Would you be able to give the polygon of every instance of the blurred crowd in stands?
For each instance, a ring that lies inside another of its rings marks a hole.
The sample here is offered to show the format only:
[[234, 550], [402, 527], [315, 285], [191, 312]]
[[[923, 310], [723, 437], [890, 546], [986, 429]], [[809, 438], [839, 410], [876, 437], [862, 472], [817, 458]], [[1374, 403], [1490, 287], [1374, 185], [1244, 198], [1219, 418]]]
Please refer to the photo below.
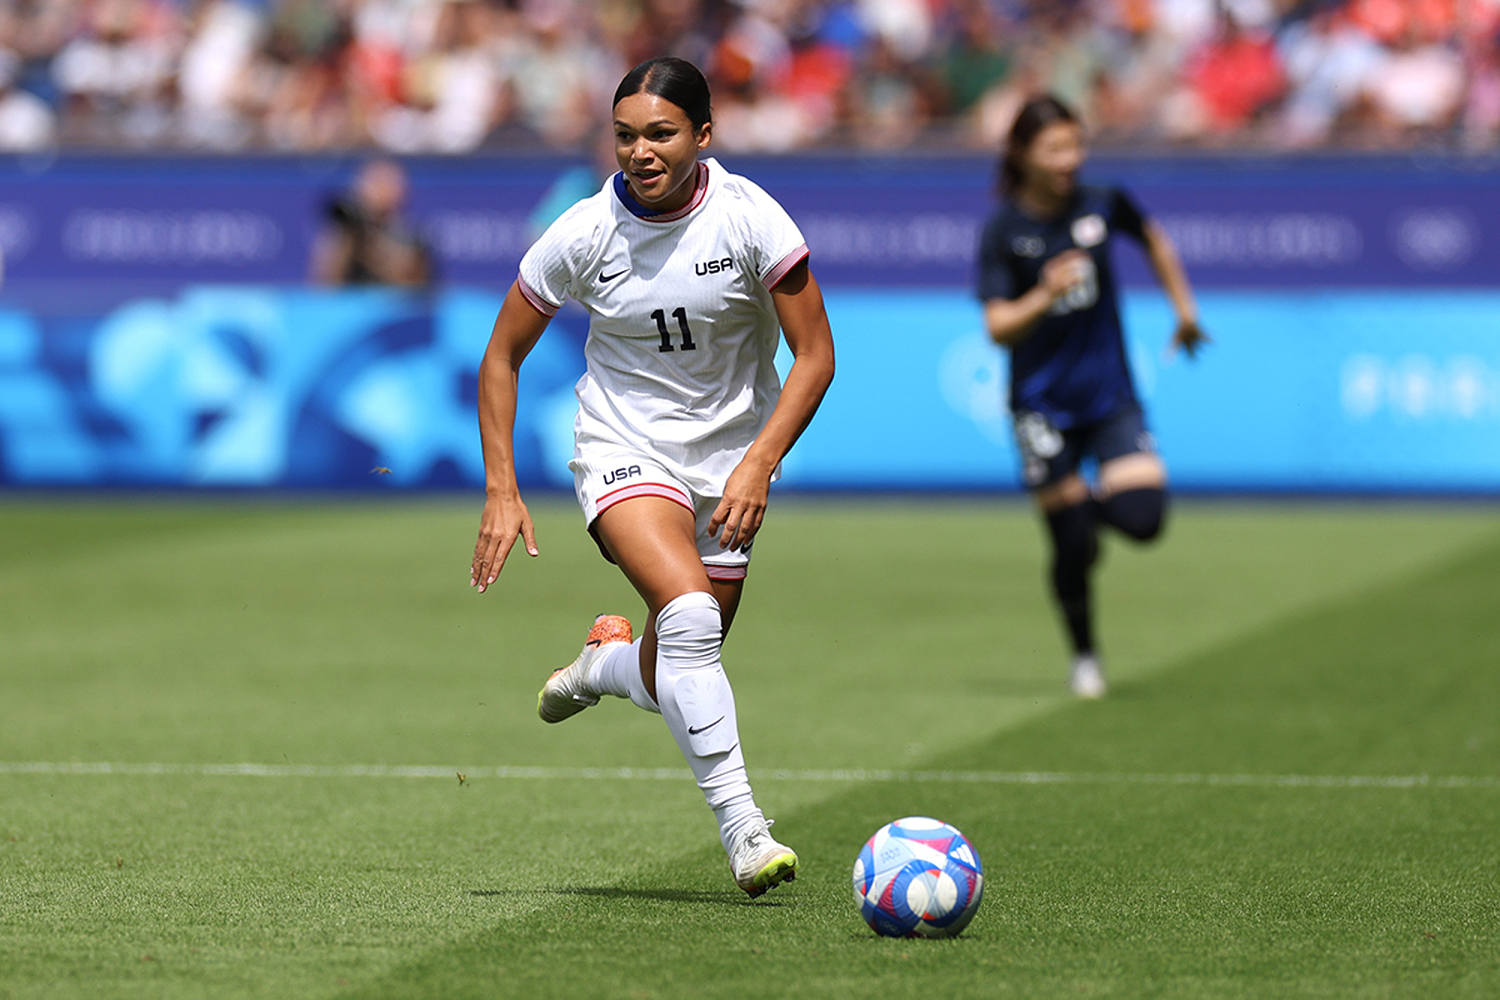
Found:
[[0, 0], [0, 150], [93, 149], [244, 151], [380, 149], [402, 154], [595, 149], [606, 141], [610, 97], [622, 73], [641, 58], [675, 53], [704, 67], [715, 95], [716, 144], [727, 150], [779, 151], [827, 147], [934, 150], [995, 149], [1023, 97], [1046, 89], [1081, 108], [1100, 144], [1117, 147], [1225, 147], [1250, 150], [1455, 148], [1489, 150], [1500, 140], [1500, 0], [600, 0]]

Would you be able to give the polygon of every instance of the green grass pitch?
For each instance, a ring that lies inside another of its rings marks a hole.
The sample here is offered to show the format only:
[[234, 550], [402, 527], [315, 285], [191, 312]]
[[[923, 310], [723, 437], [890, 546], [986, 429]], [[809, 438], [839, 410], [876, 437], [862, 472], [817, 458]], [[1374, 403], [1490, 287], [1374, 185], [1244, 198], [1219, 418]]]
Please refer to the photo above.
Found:
[[[757, 796], [803, 861], [798, 881], [750, 902], [732, 884], [707, 811], [660, 720], [613, 699], [556, 728], [535, 719], [535, 693], [548, 668], [571, 659], [594, 612], [641, 610], [617, 572], [600, 561], [570, 505], [536, 503], [541, 558], [517, 554], [496, 588], [479, 598], [465, 586], [478, 503], [4, 502], [0, 511], [0, 998], [393, 997], [1494, 997], [1500, 991], [1500, 520], [1483, 508], [1179, 504], [1165, 543], [1146, 553], [1111, 540], [1099, 579], [1100, 631], [1115, 688], [1104, 702], [1079, 704], [1065, 694], [1061, 639], [1042, 588], [1042, 542], [1033, 515], [1019, 503], [780, 499], [773, 508], [726, 652]], [[848, 881], [856, 849], [880, 823], [911, 813], [938, 815], [965, 830], [986, 864], [986, 899], [967, 933], [950, 941], [879, 940], [859, 920]], [[65, 765], [119, 764], [112, 773], [70, 773]], [[211, 765], [263, 764], [258, 773], [215, 773]], [[585, 769], [635, 768], [628, 780]]]

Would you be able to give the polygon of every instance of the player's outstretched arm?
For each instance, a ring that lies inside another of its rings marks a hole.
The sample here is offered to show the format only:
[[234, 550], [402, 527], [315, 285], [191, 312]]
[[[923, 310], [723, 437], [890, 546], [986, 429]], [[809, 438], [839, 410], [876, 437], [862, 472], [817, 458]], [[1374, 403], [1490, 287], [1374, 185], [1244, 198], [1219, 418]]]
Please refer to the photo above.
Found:
[[773, 290], [772, 297], [782, 331], [794, 360], [772, 414], [726, 483], [724, 494], [709, 524], [710, 533], [719, 533], [721, 548], [739, 548], [750, 543], [764, 520], [771, 475], [812, 419], [834, 375], [834, 342], [820, 289], [805, 260], [791, 270]]
[[1058, 299], [1074, 285], [1084, 280], [1091, 262], [1086, 252], [1074, 248], [1047, 260], [1037, 284], [1016, 299], [993, 298], [984, 302], [984, 320], [991, 339], [1001, 346], [1009, 347], [1023, 340]]
[[1177, 319], [1177, 325], [1172, 341], [1172, 350], [1182, 349], [1191, 359], [1209, 338], [1199, 325], [1196, 305], [1190, 284], [1175, 247], [1165, 230], [1154, 221], [1147, 221], [1145, 228], [1145, 248], [1153, 269], [1172, 303]]
[[482, 593], [496, 580], [518, 536], [523, 538], [528, 555], [538, 555], [533, 525], [516, 483], [513, 443], [518, 369], [547, 326], [549, 318], [534, 309], [513, 282], [499, 312], [478, 374], [478, 414], [486, 478], [486, 499], [471, 567], [470, 585]]

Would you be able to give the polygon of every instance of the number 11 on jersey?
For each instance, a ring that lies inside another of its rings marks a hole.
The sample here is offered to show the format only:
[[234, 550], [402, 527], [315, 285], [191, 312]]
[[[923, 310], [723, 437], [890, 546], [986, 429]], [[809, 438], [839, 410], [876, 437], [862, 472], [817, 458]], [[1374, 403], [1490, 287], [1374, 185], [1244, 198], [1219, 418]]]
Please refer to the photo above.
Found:
[[[651, 313], [651, 318], [655, 320], [661, 340], [658, 348], [659, 352], [671, 352], [676, 350], [671, 341], [671, 335], [666, 322], [666, 312], [662, 309], [657, 309]], [[685, 351], [690, 350], [696, 350], [697, 345], [693, 340], [687, 319], [685, 307], [678, 307], [670, 313], [677, 321], [681, 334], [681, 349]]]

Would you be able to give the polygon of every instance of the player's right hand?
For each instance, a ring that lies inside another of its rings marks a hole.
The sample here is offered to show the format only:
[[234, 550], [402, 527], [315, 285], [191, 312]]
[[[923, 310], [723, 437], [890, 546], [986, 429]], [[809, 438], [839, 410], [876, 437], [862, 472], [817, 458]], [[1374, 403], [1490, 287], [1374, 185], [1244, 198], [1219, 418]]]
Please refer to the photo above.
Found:
[[1041, 283], [1047, 290], [1054, 302], [1068, 292], [1071, 288], [1085, 280], [1092, 261], [1088, 253], [1076, 248], [1064, 252], [1048, 260], [1043, 266], [1041, 274]]
[[1202, 346], [1211, 340], [1194, 319], [1184, 319], [1179, 321], [1170, 345], [1170, 351], [1175, 352], [1180, 349], [1190, 359], [1195, 358]]
[[536, 557], [539, 553], [535, 540], [534, 528], [528, 510], [518, 494], [498, 495], [487, 495], [471, 568], [470, 585], [482, 593], [496, 580], [518, 536], [523, 538], [528, 555]]

